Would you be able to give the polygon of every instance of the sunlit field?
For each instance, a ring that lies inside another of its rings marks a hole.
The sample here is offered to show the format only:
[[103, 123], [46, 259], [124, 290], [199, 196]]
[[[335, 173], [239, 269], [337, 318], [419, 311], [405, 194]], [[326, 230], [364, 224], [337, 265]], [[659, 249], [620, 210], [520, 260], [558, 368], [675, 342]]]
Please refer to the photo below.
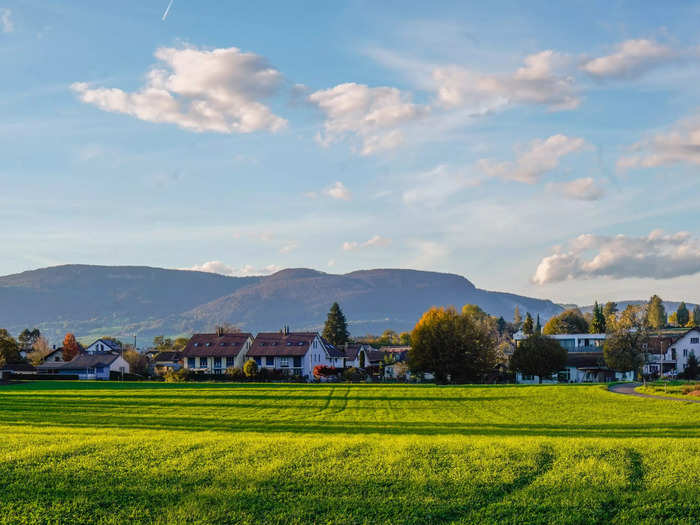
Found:
[[137, 522], [216, 523], [567, 523], [698, 523], [700, 519], [700, 405], [630, 397], [607, 392], [604, 386], [533, 386], [441, 387], [436, 386], [171, 384], [40, 382], [0, 386], [0, 523], [114, 523]]

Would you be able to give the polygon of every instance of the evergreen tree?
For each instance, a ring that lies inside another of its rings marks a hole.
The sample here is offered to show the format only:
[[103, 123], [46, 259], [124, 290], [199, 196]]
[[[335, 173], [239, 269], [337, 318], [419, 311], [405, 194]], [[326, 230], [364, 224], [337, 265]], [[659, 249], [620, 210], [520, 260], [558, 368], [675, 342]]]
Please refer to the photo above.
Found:
[[522, 317], [520, 313], [519, 307], [516, 305], [514, 312], [513, 322], [514, 328], [516, 331], [520, 329], [522, 322]]
[[691, 351], [686, 364], [684, 371], [684, 375], [686, 379], [692, 380], [697, 378], [699, 369], [698, 359], [696, 358], [695, 353]]
[[598, 334], [606, 332], [606, 320], [604, 315], [603, 310], [600, 306], [597, 301], [594, 304], [591, 322], [590, 325], [590, 333]]
[[535, 335], [541, 335], [542, 328], [540, 320], [540, 316], [541, 315], [537, 314], [536, 322], [534, 331]]
[[658, 330], [666, 326], [667, 318], [667, 314], [661, 298], [657, 295], [653, 295], [649, 300], [647, 312], [648, 323], [651, 328]]
[[681, 302], [677, 309], [676, 314], [676, 321], [680, 327], [686, 326], [689, 320], [690, 315], [685, 302]]
[[348, 332], [346, 319], [340, 307], [337, 302], [334, 302], [329, 311], [322, 335], [330, 343], [337, 347], [345, 345], [349, 338], [349, 332]]
[[699, 305], [695, 305], [693, 309], [692, 315], [694, 322], [695, 326], [699, 326], [700, 328], [700, 307]]
[[498, 318], [497, 324], [497, 328], [500, 336], [501, 335], [502, 336], [505, 331], [507, 324], [503, 317], [502, 316]]
[[527, 311], [525, 320], [522, 326], [522, 328], [523, 334], [528, 336], [533, 335], [534, 331], [534, 324], [533, 319], [530, 313], [528, 312]]

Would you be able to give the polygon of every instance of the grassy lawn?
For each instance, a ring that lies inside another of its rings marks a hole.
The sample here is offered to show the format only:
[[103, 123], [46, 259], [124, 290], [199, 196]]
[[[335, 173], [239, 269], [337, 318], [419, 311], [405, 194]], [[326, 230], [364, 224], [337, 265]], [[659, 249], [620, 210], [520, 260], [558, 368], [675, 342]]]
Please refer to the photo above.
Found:
[[685, 388], [699, 385], [698, 389], [700, 390], [700, 381], [686, 381], [674, 380], [663, 383], [659, 381], [647, 383], [647, 386], [640, 386], [634, 389], [635, 391], [647, 394], [672, 397], [695, 400], [700, 400], [700, 398], [696, 395], [689, 395], [683, 392]]
[[110, 523], [141, 522], [211, 523], [608, 523], [700, 523], [700, 405], [622, 396], [597, 385], [452, 387], [387, 385], [266, 385], [37, 382], [0, 387], [0, 523]]

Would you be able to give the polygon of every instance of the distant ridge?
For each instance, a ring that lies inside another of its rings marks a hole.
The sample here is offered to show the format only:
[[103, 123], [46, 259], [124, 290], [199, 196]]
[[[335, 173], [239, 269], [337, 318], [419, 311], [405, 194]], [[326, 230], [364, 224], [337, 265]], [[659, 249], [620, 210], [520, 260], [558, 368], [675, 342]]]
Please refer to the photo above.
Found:
[[523, 314], [527, 311], [546, 319], [563, 309], [550, 301], [479, 289], [465, 277], [454, 274], [402, 269], [382, 269], [360, 270], [341, 275], [304, 268], [285, 269], [269, 276], [232, 277], [202, 272], [134, 266], [63, 265], [0, 277], [0, 325], [15, 334], [27, 327], [37, 326], [54, 342], [59, 342], [67, 330], [83, 338], [113, 335], [126, 338], [136, 332], [140, 344], [147, 344], [154, 335], [176, 335], [211, 329], [218, 323], [231, 323], [250, 331], [275, 330], [286, 323], [294, 329], [317, 329], [321, 327], [332, 302], [338, 301], [345, 311], [353, 334], [380, 333], [386, 329], [399, 331], [410, 330], [424, 311], [431, 306], [477, 304], [489, 313], [511, 319], [516, 305]]

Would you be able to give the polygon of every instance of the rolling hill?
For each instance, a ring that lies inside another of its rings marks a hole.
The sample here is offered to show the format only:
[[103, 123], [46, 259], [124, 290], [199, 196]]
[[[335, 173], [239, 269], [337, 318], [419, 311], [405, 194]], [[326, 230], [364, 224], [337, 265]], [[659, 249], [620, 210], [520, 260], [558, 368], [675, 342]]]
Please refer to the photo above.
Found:
[[452, 274], [400, 269], [381, 269], [357, 271], [342, 275], [330, 274], [308, 269], [287, 269], [265, 277], [230, 277], [210, 273], [142, 267], [126, 267], [67, 265], [25, 272], [0, 278], [0, 324], [15, 334], [27, 327], [38, 326], [53, 342], [58, 342], [66, 331], [72, 331], [79, 337], [110, 335], [125, 337], [136, 332], [140, 344], [147, 344], [155, 334], [173, 335], [212, 329], [217, 323], [230, 322], [248, 331], [273, 330], [287, 324], [294, 329], [313, 329], [321, 327], [332, 301], [338, 301], [345, 311], [353, 334], [379, 333], [388, 328], [398, 331], [410, 330], [424, 310], [434, 305], [450, 305], [477, 304], [489, 313], [511, 319], [516, 305], [523, 311], [539, 314], [545, 319], [561, 311], [561, 307], [550, 301], [479, 289], [464, 277]]

